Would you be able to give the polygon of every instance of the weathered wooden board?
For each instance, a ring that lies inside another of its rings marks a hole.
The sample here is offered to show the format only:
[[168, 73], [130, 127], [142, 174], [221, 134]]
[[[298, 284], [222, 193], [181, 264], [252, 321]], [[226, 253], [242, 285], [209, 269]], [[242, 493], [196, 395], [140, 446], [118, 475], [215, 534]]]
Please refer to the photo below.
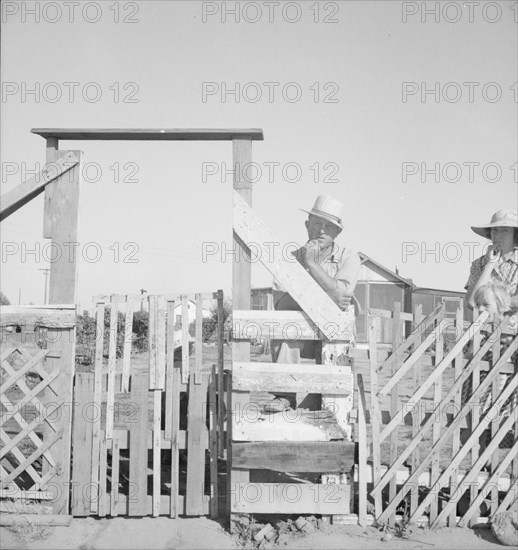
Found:
[[335, 366], [269, 363], [256, 362], [252, 363], [236, 362], [233, 366], [233, 390], [246, 391], [306, 392], [310, 393], [333, 394], [351, 395], [353, 387], [353, 376], [350, 366]]
[[354, 455], [355, 447], [354, 443], [345, 441], [319, 442], [266, 441], [266, 442], [233, 443], [233, 468], [266, 469], [284, 472], [348, 472], [354, 464]]

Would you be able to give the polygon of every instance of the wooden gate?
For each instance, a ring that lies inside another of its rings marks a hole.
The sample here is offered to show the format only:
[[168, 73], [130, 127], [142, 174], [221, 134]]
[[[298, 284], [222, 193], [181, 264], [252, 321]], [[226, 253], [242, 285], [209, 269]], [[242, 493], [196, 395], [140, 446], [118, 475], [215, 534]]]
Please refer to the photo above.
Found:
[[70, 451], [72, 396], [72, 384], [74, 364], [74, 330], [76, 319], [75, 306], [67, 306], [2, 306], [0, 312], [2, 345], [0, 374], [1, 378], [0, 395], [1, 410], [0, 427], [1, 444], [0, 449], [0, 496], [4, 501], [4, 511], [9, 511], [10, 499], [38, 501], [52, 509], [53, 514], [68, 514], [70, 479]]
[[[507, 321], [497, 326], [487, 323], [487, 313], [483, 313], [472, 323], [465, 326], [460, 307], [454, 320], [446, 318], [443, 305], [423, 320], [419, 309], [414, 317], [401, 314], [398, 304], [392, 315], [393, 352], [385, 359], [379, 357], [383, 352], [377, 344], [376, 317], [371, 318], [368, 364], [358, 361], [360, 454], [359, 459], [359, 523], [367, 522], [367, 493], [373, 500], [374, 519], [378, 524], [395, 523], [396, 515], [405, 522], [427, 521], [431, 527], [466, 525], [487, 521], [497, 513], [508, 509], [517, 498], [518, 462], [516, 397], [517, 393], [517, 359], [518, 337]], [[406, 340], [402, 338], [405, 321], [413, 322], [414, 329]], [[366, 398], [365, 388], [370, 389], [370, 400]], [[372, 470], [366, 461], [372, 457]]]
[[[96, 298], [97, 322], [95, 369], [94, 373], [78, 373], [75, 386], [75, 408], [73, 442], [73, 482], [72, 515], [179, 516], [219, 515], [217, 458], [224, 453], [223, 402], [216, 399], [217, 391], [223, 392], [223, 292], [214, 293], [157, 296], [117, 295]], [[142, 300], [146, 300], [149, 313], [149, 356], [132, 356], [133, 312], [142, 305]], [[217, 344], [212, 347], [214, 364], [208, 366], [202, 339], [203, 303], [214, 298], [218, 304]], [[189, 312], [195, 308], [195, 337], [189, 334]], [[119, 312], [123, 317], [124, 339], [118, 339]], [[109, 308], [109, 331], [105, 335], [104, 316]], [[179, 307], [181, 321], [176, 319], [175, 310]]]

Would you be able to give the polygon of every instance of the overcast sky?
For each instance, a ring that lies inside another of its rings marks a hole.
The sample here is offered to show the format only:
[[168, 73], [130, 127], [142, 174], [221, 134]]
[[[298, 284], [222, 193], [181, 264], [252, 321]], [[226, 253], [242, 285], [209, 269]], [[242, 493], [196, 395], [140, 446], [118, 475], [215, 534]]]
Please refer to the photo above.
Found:
[[[470, 225], [487, 223], [495, 210], [517, 206], [517, 2], [401, 2], [397, 1], [277, 2], [111, 1], [89, 2], [2, 2], [1, 64], [2, 88], [1, 146], [2, 194], [23, 182], [45, 161], [45, 141], [29, 132], [35, 128], [262, 128], [266, 139], [254, 143], [254, 208], [281, 242], [305, 242], [304, 209], [310, 209], [318, 193], [329, 194], [346, 203], [345, 229], [339, 239], [342, 244], [363, 252], [421, 286], [462, 290], [472, 260], [482, 253], [483, 240], [470, 230]], [[142, 287], [152, 293], [199, 292], [231, 288], [232, 213], [231, 143], [222, 142], [61, 142], [61, 148], [85, 151], [80, 201], [78, 298], [82, 307], [90, 308], [93, 294], [139, 292]], [[13, 303], [23, 302], [43, 303], [44, 276], [40, 269], [48, 267], [49, 250], [42, 238], [43, 204], [42, 195], [2, 223], [2, 290]], [[272, 279], [264, 269], [254, 265], [253, 284], [268, 285]]]

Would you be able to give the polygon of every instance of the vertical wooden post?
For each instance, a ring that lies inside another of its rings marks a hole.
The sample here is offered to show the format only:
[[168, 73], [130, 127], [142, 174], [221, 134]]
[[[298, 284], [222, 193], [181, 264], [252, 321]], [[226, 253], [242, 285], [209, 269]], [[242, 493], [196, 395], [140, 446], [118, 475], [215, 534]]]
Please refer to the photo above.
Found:
[[[53, 198], [50, 209], [50, 214], [52, 226], [52, 254], [56, 254], [56, 260], [50, 264], [49, 304], [70, 304], [76, 302], [77, 264], [77, 239], [79, 192], [81, 168], [81, 151], [72, 151], [79, 160], [77, 165], [52, 183], [54, 187], [52, 191]], [[61, 158], [69, 151], [58, 151], [55, 158]]]
[[[456, 340], [458, 341], [464, 333], [463, 303], [461, 302], [457, 310], [455, 322], [456, 334]], [[461, 376], [463, 368], [463, 354], [461, 350], [459, 354], [454, 360], [455, 364], [454, 371], [454, 380], [456, 381]], [[456, 455], [460, 448], [460, 426], [453, 431], [452, 446], [452, 460]], [[454, 399], [453, 418], [455, 418], [457, 412], [461, 410], [462, 402], [462, 387], [456, 393]], [[450, 480], [450, 499], [454, 495], [458, 482], [458, 471], [456, 467], [452, 472]], [[457, 510], [454, 506], [448, 520], [449, 527], [456, 527], [456, 522]]]
[[[420, 402], [417, 405], [417, 411], [412, 411], [412, 437], [415, 437], [420, 428], [422, 417]], [[416, 362], [413, 369], [413, 392], [415, 393], [421, 385], [421, 359], [419, 358]], [[410, 497], [410, 516], [418, 508], [419, 488], [416, 483], [416, 486], [411, 488]], [[420, 464], [420, 451], [418, 445], [411, 456], [411, 470], [413, 474]], [[418, 327], [423, 322], [422, 305], [418, 304], [415, 309], [414, 316], [414, 328]], [[424, 336], [421, 331], [420, 335], [420, 341]], [[420, 344], [419, 340], [416, 347]]]
[[91, 405], [94, 385], [94, 373], [77, 373], [75, 382], [73, 424], [73, 446], [72, 493], [71, 514], [75, 516], [90, 516], [91, 484], [90, 486], [92, 451], [92, 411], [97, 412]]
[[[444, 318], [444, 303], [443, 308], [436, 322], [437, 336], [435, 342], [435, 366], [439, 365], [443, 358], [444, 352], [444, 342], [442, 332], [445, 328], [440, 326]], [[430, 484], [433, 487], [440, 475], [440, 463], [441, 449], [437, 449], [432, 458]], [[443, 415], [440, 410], [438, 417], [436, 415], [432, 428], [432, 446], [434, 446], [439, 439], [441, 434], [441, 427]], [[439, 375], [434, 384], [433, 409], [441, 402], [442, 396], [442, 375]], [[437, 493], [431, 503], [430, 508], [430, 522], [434, 522], [439, 511], [439, 493]]]
[[[379, 330], [379, 317], [372, 317], [368, 335], [369, 341], [370, 379], [371, 390], [370, 392], [371, 408], [372, 441], [373, 449], [372, 455], [373, 463], [372, 477], [374, 487], [379, 483], [381, 476], [381, 452], [379, 436], [380, 432], [381, 415], [378, 398], [378, 377], [377, 370], [378, 366], [377, 359], [377, 337]], [[377, 493], [374, 498], [375, 504], [375, 520], [383, 513], [382, 504], [382, 497], [381, 493]]]
[[367, 526], [367, 520], [367, 445], [368, 447], [367, 438], [366, 411], [367, 409], [364, 389], [363, 376], [361, 373], [357, 373], [358, 409], [358, 522], [360, 526]]
[[[234, 232], [234, 245], [236, 249], [233, 261], [233, 283], [232, 287], [233, 303], [233, 308], [239, 310], [249, 310], [251, 301], [251, 269], [250, 252], [244, 243], [240, 241]], [[252, 140], [233, 140], [233, 188], [243, 199], [248, 205], [252, 206], [252, 184], [245, 176], [247, 172], [243, 167], [252, 162]], [[232, 364], [239, 361], [248, 362], [250, 358], [250, 343], [246, 341], [232, 341]], [[249, 401], [249, 394], [242, 392], [238, 392], [232, 395], [232, 410], [227, 412], [230, 425], [234, 414], [238, 414]], [[235, 487], [237, 483], [249, 483], [249, 472], [245, 470], [238, 470], [232, 469], [231, 476], [231, 484]], [[227, 456], [231, 456], [230, 449], [227, 449]], [[231, 515], [231, 531], [232, 529], [232, 513]]]
[[218, 316], [217, 332], [218, 350], [217, 377], [217, 408], [218, 406], [217, 417], [219, 423], [218, 430], [218, 457], [224, 458], [225, 441], [224, 438], [224, 405], [225, 401], [224, 380], [224, 299], [222, 290], [218, 290], [217, 298]]
[[[394, 303], [394, 312], [392, 322], [392, 345], [393, 353], [395, 353], [402, 340], [401, 302]], [[391, 465], [398, 459], [398, 434], [399, 430], [396, 426], [390, 434], [390, 463]], [[391, 417], [394, 417], [399, 411], [399, 384], [395, 384], [391, 391]], [[389, 482], [389, 501], [391, 501], [396, 497], [397, 491], [397, 480], [395, 474]], [[400, 357], [396, 357], [396, 361], [393, 362], [391, 375], [394, 375], [398, 370], [400, 361]], [[395, 522], [395, 513], [390, 516], [390, 522]]]
[[[53, 194], [57, 182], [52, 182], [45, 187], [44, 209], [43, 232], [43, 238], [51, 239], [53, 235], [52, 228], [52, 213], [54, 208], [53, 201]], [[59, 139], [52, 137], [46, 139], [46, 162], [47, 164], [55, 161], [59, 145]]]
[[[492, 403], [495, 403], [499, 396], [499, 395], [503, 388], [500, 384], [500, 369], [497, 364], [501, 354], [501, 343], [500, 332], [495, 328], [495, 332], [491, 335], [494, 339], [492, 354], [492, 368], [497, 369], [497, 373], [492, 383]], [[499, 464], [499, 445], [492, 453], [489, 476], [492, 476], [497, 469]], [[494, 486], [491, 492], [491, 506], [490, 515], [493, 517], [498, 507], [498, 487]], [[491, 424], [491, 438], [494, 439], [499, 429], [501, 419], [497, 416]]]

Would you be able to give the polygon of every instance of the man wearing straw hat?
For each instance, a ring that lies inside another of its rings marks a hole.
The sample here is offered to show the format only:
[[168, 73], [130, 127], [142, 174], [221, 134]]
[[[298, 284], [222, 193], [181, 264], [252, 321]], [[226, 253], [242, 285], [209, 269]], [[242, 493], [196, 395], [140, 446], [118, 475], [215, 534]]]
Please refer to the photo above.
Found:
[[[358, 254], [351, 249], [337, 245], [335, 240], [344, 228], [343, 224], [344, 204], [331, 196], [319, 195], [310, 211], [301, 210], [308, 213], [308, 218], [305, 222], [308, 238], [306, 244], [292, 253], [298, 261], [341, 309], [345, 310], [350, 307], [358, 311], [359, 305], [353, 294], [357, 281], [361, 264]], [[321, 363], [322, 342], [286, 341], [273, 340], [272, 345], [272, 354], [274, 362], [285, 363], [301, 363], [301, 358], [316, 359], [316, 363]], [[273, 296], [275, 310], [301, 310], [299, 304], [274, 280]]]

